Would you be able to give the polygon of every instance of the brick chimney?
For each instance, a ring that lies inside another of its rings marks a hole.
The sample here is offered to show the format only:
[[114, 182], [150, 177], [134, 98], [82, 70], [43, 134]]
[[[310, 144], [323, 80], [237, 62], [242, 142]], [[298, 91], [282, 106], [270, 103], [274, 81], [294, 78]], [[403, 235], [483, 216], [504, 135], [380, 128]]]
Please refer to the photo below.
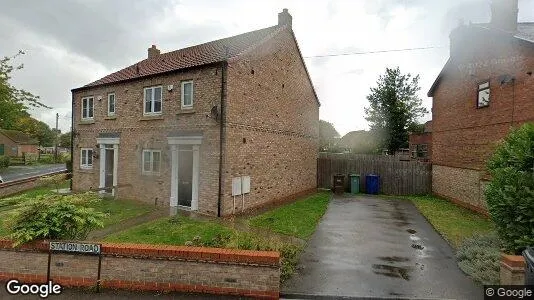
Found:
[[157, 49], [155, 45], [152, 45], [151, 48], [148, 48], [148, 56], [149, 60], [151, 58], [158, 57], [156, 56], [160, 55], [161, 50]]
[[491, 27], [503, 30], [510, 32], [516, 32], [518, 23], [518, 0], [492, 0], [492, 4], [491, 8], [492, 12], [491, 23]]
[[292, 25], [292, 16], [288, 13], [288, 9], [284, 7], [283, 11], [278, 14], [278, 24], [279, 26], [288, 25], [291, 29]]

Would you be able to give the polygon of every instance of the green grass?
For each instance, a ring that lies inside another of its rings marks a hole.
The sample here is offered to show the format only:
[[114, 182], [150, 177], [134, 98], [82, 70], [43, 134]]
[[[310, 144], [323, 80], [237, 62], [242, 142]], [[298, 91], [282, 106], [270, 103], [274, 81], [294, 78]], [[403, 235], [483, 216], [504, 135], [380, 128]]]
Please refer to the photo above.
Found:
[[124, 200], [120, 199], [116, 200], [110, 199], [102, 199], [94, 208], [98, 211], [110, 214], [104, 221], [104, 227], [122, 222], [122, 221], [139, 216], [152, 211], [155, 209], [154, 206], [146, 204], [131, 200]]
[[176, 218], [165, 218], [139, 225], [118, 233], [106, 237], [104, 241], [117, 242], [129, 242], [155, 244], [183, 245], [188, 241], [192, 241], [198, 235], [202, 241], [210, 241], [218, 235], [229, 236], [234, 232], [231, 229], [215, 223], [210, 222], [193, 220], [186, 217], [178, 217]]
[[277, 233], [298, 237], [302, 239], [306, 239], [310, 237], [315, 230], [317, 224], [326, 211], [330, 198], [330, 193], [322, 192], [313, 195], [293, 203], [286, 205], [280, 207], [250, 219], [248, 223], [252, 226], [267, 229]]
[[[108, 217], [104, 219], [104, 227], [122, 222], [122, 221], [139, 216], [154, 210], [153, 206], [130, 200], [116, 200], [104, 199], [94, 206], [95, 210], [108, 214]], [[10, 232], [4, 225], [4, 221], [8, 218], [11, 211], [16, 208], [16, 205], [25, 201], [30, 200], [36, 197], [54, 194], [55, 186], [39, 187], [15, 195], [0, 199], [0, 237], [6, 237]], [[59, 184], [59, 188], [65, 188], [69, 187], [69, 181], [67, 180]]]
[[489, 219], [481, 215], [442, 199], [430, 196], [408, 196], [402, 198], [410, 199], [418, 209], [429, 221], [438, 232], [456, 249], [460, 246], [465, 239], [471, 237], [476, 234], [490, 234], [494, 232], [495, 228], [493, 222]]

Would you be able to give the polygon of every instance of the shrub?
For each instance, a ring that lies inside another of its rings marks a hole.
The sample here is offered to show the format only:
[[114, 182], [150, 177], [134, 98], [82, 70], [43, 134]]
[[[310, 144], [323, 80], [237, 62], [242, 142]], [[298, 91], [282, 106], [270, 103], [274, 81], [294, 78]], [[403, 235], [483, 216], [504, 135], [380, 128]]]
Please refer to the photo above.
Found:
[[71, 159], [70, 161], [70, 157], [67, 161], [66, 159], [65, 165], [66, 164], [67, 175], [67, 179], [73, 178], [72, 177], [73, 165]]
[[484, 285], [492, 285], [499, 284], [500, 260], [500, 242], [498, 238], [494, 233], [490, 235], [476, 235], [465, 240], [460, 246], [456, 255], [459, 267], [467, 274], [471, 276], [476, 281]]
[[0, 156], [0, 169], [8, 168], [10, 165], [10, 158], [8, 156], [2, 155], [4, 156]]
[[488, 168], [492, 176], [492, 181], [488, 184], [485, 194], [487, 200], [488, 208], [493, 220], [497, 226], [497, 231], [504, 246], [504, 250], [513, 254], [518, 254], [528, 246], [534, 246], [534, 124], [528, 123], [512, 131], [496, 151], [488, 163]]
[[55, 194], [39, 196], [34, 199], [20, 203], [15, 210], [8, 221], [8, 226], [12, 233], [10, 237], [14, 242], [15, 246], [36, 240], [43, 239], [84, 239], [90, 230], [103, 227], [103, 222], [104, 214], [96, 211], [90, 206], [101, 200], [93, 193], [86, 193], [84, 194], [64, 196]]

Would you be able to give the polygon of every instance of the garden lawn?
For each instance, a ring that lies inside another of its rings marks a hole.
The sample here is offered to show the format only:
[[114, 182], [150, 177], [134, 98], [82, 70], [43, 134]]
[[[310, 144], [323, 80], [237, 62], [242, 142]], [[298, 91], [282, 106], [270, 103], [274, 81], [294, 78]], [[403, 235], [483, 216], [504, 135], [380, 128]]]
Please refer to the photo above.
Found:
[[254, 227], [258, 227], [267, 229], [277, 233], [293, 236], [303, 239], [309, 238], [315, 230], [317, 224], [326, 211], [331, 197], [330, 193], [323, 192], [315, 194], [287, 205], [282, 206], [250, 219], [249, 224]]
[[438, 232], [456, 249], [460, 246], [465, 239], [477, 234], [485, 235], [495, 233], [494, 223], [489, 219], [481, 215], [442, 199], [430, 196], [407, 196], [406, 198], [411, 200], [418, 209], [429, 221]]
[[129, 242], [153, 244], [183, 245], [188, 241], [193, 241], [196, 235], [203, 241], [210, 241], [218, 235], [229, 236], [234, 232], [231, 229], [215, 223], [203, 221], [193, 220], [187, 217], [178, 216], [173, 218], [165, 218], [139, 225], [106, 237], [104, 241], [117, 242]]

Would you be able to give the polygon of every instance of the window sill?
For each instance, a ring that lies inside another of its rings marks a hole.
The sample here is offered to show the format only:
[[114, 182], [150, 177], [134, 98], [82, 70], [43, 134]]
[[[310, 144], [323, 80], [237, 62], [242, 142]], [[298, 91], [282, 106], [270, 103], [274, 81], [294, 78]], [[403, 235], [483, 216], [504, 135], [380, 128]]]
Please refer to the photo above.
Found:
[[162, 120], [165, 118], [161, 115], [153, 115], [155, 116], [145, 115], [147, 116], [143, 116], [140, 120], [141, 121], [145, 121], [158, 120]]
[[103, 119], [108, 120], [114, 120], [118, 118], [115, 116], [108, 116]]
[[95, 120], [93, 119], [89, 119], [85, 120], [81, 120], [78, 124], [79, 125], [86, 125], [95, 124]]
[[176, 113], [177, 117], [179, 115], [189, 114], [193, 114], [196, 113], [196, 110], [195, 110], [191, 108], [192, 109], [183, 109]]

